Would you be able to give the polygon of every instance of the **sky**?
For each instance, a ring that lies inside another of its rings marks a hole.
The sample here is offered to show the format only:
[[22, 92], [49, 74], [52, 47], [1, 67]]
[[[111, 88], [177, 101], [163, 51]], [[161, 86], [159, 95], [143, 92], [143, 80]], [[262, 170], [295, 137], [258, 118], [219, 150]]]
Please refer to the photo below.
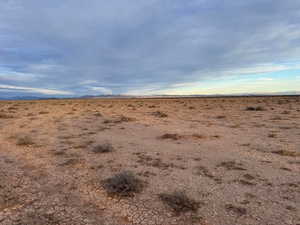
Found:
[[112, 0], [108, 1], [98, 0], [53, 0], [49, 1], [31, 0], [0, 0], [0, 97], [23, 96], [42, 96], [69, 97], [87, 95], [153, 95], [168, 94], [172, 95], [211, 94], [276, 93], [300, 93], [300, 1], [296, 0], [187, 0]]

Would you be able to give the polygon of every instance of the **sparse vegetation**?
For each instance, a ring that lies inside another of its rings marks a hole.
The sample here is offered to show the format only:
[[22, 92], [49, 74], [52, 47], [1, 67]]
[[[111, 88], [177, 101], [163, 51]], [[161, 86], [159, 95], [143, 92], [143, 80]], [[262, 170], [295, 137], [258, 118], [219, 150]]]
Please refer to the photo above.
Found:
[[161, 139], [166, 139], [179, 140], [182, 136], [178, 134], [176, 134], [167, 133], [159, 137]]
[[238, 163], [234, 161], [224, 161], [226, 162], [222, 162], [216, 166], [218, 167], [222, 167], [227, 169], [228, 170], [245, 170], [247, 169], [243, 168], [241, 163]]
[[124, 122], [128, 122], [135, 121], [135, 119], [133, 118], [128, 117], [123, 115], [122, 115], [114, 122], [117, 123]]
[[102, 117], [103, 115], [99, 112], [97, 112], [93, 115], [97, 117]]
[[243, 179], [237, 179], [233, 180], [233, 182], [243, 184], [241, 185], [246, 185], [251, 186], [252, 185], [256, 185], [256, 184], [247, 180]]
[[99, 144], [95, 146], [92, 148], [92, 152], [97, 153], [105, 153], [112, 152], [113, 150], [113, 146], [109, 143], [105, 143], [103, 144]]
[[[9, 217], [3, 217], [0, 223], [13, 224], [19, 221], [33, 225], [24, 217], [27, 211], [33, 212], [42, 217], [41, 224], [59, 224], [101, 224], [105, 223], [122, 224], [155, 224], [159, 225], [172, 224], [238, 224], [249, 223], [256, 225], [261, 222], [284, 224], [287, 217], [289, 221], [297, 221], [299, 209], [297, 195], [300, 185], [297, 179], [300, 162], [299, 149], [300, 105], [294, 101], [297, 97], [249, 97], [231, 98], [209, 98], [97, 99], [58, 99], [30, 101], [0, 101], [0, 113], [13, 119], [0, 119], [1, 146], [0, 173], [0, 193], [0, 211], [9, 212]], [[267, 111], [245, 111], [247, 106], [263, 106]], [[19, 207], [26, 198], [35, 200], [34, 204]], [[286, 217], [273, 218], [274, 212], [284, 212]], [[18, 109], [12, 113], [7, 107], [17, 105]], [[256, 206], [269, 210], [267, 214], [262, 210], [254, 210]], [[167, 117], [156, 115], [155, 111], [164, 113]], [[284, 104], [277, 105], [279, 98]], [[108, 124], [102, 124], [107, 118]], [[263, 218], [258, 221], [252, 218]]]
[[178, 214], [190, 211], [194, 212], [198, 209], [200, 205], [199, 202], [196, 201], [188, 197], [185, 192], [181, 191], [176, 191], [170, 194], [162, 193], [164, 194], [159, 194], [159, 198], [167, 205], [177, 214]]
[[191, 135], [191, 137], [198, 139], [202, 139], [206, 137], [203, 135], [194, 133], [194, 134]]
[[17, 145], [21, 145], [26, 146], [35, 144], [34, 143], [34, 142], [30, 136], [26, 135], [21, 135], [17, 137]]
[[77, 158], [66, 158], [68, 159], [64, 159], [63, 162], [62, 162], [57, 165], [62, 166], [71, 166], [76, 164], [80, 162], [81, 161]]
[[6, 114], [4, 113], [0, 113], [0, 119], [10, 119], [14, 117], [11, 115]]
[[279, 150], [277, 151], [272, 151], [272, 153], [277, 154], [282, 156], [286, 156], [295, 157], [300, 156], [300, 152], [296, 152], [284, 150]]
[[133, 118], [128, 117], [121, 115], [123, 116], [118, 117], [120, 118], [112, 119], [106, 119], [102, 122], [105, 124], [111, 124], [111, 123], [115, 124], [124, 122], [128, 122], [135, 121], [135, 119]]
[[138, 156], [139, 160], [137, 162], [143, 165], [144, 166], [149, 166], [158, 168], [164, 170], [169, 168], [170, 167], [175, 167], [175, 165], [173, 164], [168, 164], [164, 162], [159, 158], [153, 158], [149, 156], [143, 154], [139, 154]]
[[115, 195], [123, 197], [127, 197], [131, 196], [135, 193], [137, 193], [141, 191], [143, 185], [141, 180], [135, 177], [135, 175], [130, 171], [125, 171], [118, 174], [117, 174], [110, 178], [108, 178], [102, 181], [102, 185], [105, 190], [106, 190], [108, 194], [113, 195]]
[[209, 171], [206, 167], [202, 166], [198, 166], [194, 169], [196, 169], [196, 174], [198, 175], [202, 175], [210, 178], [214, 178], [214, 177]]
[[262, 106], [258, 106], [254, 107], [253, 106], [249, 106], [245, 109], [248, 111], [264, 111], [265, 110]]
[[165, 118], [169, 116], [165, 113], [160, 111], [155, 111], [157, 112], [153, 112], [152, 115], [160, 118]]
[[46, 111], [43, 111], [39, 112], [39, 114], [48, 114], [50, 113]]
[[233, 212], [238, 215], [241, 216], [242, 216], [246, 214], [247, 214], [247, 210], [245, 208], [233, 205], [234, 204], [227, 204], [226, 203], [225, 208], [227, 211]]
[[276, 134], [275, 133], [272, 133], [268, 134], [268, 137], [271, 138], [275, 138], [276, 136]]

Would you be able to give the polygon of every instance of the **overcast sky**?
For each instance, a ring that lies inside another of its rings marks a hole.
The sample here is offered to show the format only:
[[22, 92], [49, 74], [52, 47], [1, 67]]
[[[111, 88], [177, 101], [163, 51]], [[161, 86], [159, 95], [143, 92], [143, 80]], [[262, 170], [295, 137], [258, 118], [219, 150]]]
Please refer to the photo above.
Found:
[[33, 0], [0, 0], [0, 96], [29, 95], [64, 96], [110, 94], [216, 94], [300, 91], [300, 0], [121, 0], [98, 0], [53, 0], [49, 1]]

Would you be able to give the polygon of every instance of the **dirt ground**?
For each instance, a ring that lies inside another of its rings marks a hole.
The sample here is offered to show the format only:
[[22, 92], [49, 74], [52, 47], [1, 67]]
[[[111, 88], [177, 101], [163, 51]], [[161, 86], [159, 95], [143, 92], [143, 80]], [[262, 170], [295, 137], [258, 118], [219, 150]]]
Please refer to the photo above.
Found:
[[[242, 98], [189, 98], [167, 99], [88, 99], [66, 100], [16, 101], [0, 101], [0, 225], [122, 225], [133, 224], [156, 225], [187, 225], [191, 224], [210, 225], [300, 225], [300, 97], [244, 97]], [[102, 181], [123, 171], [131, 171], [143, 184], [142, 190], [129, 197], [121, 197], [109, 195], [102, 185]], [[198, 203], [198, 210], [177, 213], [159, 197], [162, 193], [171, 194], [175, 191], [184, 191], [189, 198]], [[95, 145], [111, 144], [113, 150], [109, 152], [97, 153], [93, 151]]]

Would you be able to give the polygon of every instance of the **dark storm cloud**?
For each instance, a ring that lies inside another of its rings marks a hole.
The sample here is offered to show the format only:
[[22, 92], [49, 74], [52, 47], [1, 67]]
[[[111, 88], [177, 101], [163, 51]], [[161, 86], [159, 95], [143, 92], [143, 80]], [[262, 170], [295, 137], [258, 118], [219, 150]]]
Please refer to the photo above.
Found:
[[80, 94], [113, 93], [125, 93], [137, 90], [160, 90], [177, 84], [224, 76], [224, 71], [238, 71], [265, 65], [273, 65], [300, 59], [300, 1], [292, 0], [253, 0], [249, 1], [193, 0], [186, 1], [178, 0], [114, 0], [108, 1], [54, 0], [50, 1], [28, 0], [2, 0], [0, 4], [0, 84], [24, 87], [54, 89]]

